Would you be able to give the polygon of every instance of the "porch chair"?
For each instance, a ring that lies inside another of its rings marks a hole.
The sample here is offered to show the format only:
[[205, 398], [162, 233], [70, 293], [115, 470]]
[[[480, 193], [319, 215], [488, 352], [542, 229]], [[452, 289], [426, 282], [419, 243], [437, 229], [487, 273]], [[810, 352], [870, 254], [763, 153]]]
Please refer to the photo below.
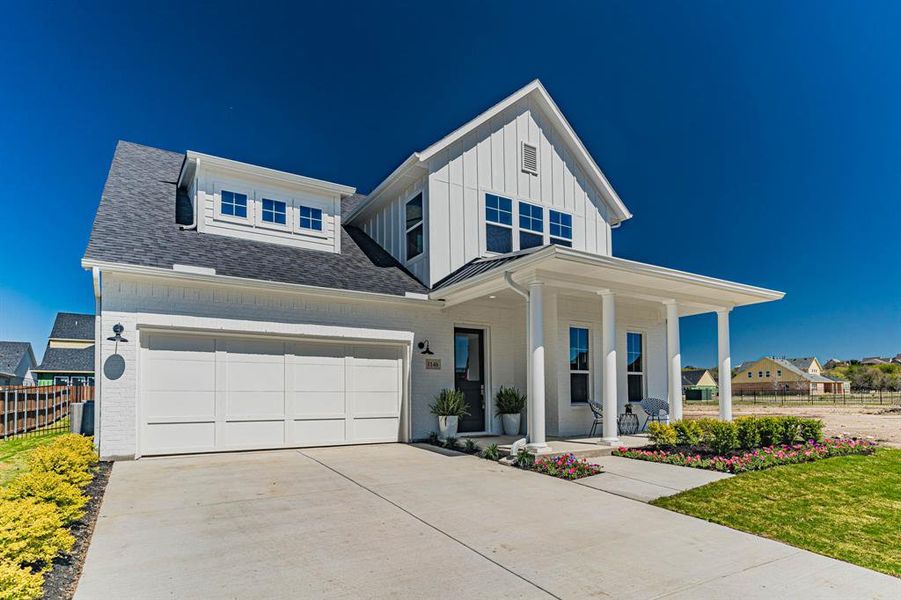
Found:
[[603, 415], [601, 403], [596, 400], [588, 399], [587, 402], [593, 414], [594, 418], [588, 437], [593, 437], [597, 433], [599, 426], [603, 432]]
[[654, 421], [663, 422], [669, 418], [669, 405], [667, 401], [656, 398], [645, 398], [640, 401], [640, 406], [648, 415], [642, 428], [642, 432], [646, 429], [649, 422]]

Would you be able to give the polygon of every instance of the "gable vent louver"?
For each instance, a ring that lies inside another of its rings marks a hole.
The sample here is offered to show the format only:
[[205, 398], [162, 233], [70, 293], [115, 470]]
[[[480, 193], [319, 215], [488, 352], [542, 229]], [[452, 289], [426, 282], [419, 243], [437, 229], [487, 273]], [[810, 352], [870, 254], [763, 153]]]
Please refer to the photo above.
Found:
[[538, 175], [538, 160], [537, 147], [522, 141], [521, 148], [521, 165], [522, 171], [535, 175]]

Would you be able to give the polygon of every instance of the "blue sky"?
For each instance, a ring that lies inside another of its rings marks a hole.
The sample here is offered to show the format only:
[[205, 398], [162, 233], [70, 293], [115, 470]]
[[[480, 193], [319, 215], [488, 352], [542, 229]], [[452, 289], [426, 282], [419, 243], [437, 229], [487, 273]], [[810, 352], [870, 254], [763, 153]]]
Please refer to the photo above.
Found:
[[[736, 310], [731, 318], [734, 361], [770, 354], [854, 357], [901, 352], [901, 77], [900, 4], [884, 2], [636, 2], [548, 3], [482, 2], [334, 3], [300, 10], [256, 1], [247, 9], [222, 3], [215, 10], [185, 1], [154, 8], [88, 2], [42, 9], [22, 3], [5, 7], [6, 30], [0, 41], [0, 176], [4, 182], [3, 270], [0, 279], [0, 339], [29, 339], [40, 357], [56, 310], [93, 311], [91, 280], [79, 265], [117, 138], [175, 150], [191, 149], [370, 189], [411, 152], [425, 147], [535, 77], [542, 80], [635, 216], [614, 234], [615, 255], [786, 291], [784, 301]], [[682, 320], [683, 363], [714, 365], [716, 358], [715, 318], [701, 315]]]

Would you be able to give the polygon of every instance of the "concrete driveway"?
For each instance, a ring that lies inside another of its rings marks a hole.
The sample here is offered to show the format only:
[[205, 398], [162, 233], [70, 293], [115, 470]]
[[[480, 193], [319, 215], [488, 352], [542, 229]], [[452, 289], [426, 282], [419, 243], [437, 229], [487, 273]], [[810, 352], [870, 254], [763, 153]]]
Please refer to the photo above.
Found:
[[98, 598], [549, 598], [742, 598], [804, 597], [819, 598], [900, 598], [901, 580], [588, 487], [506, 467], [470, 456], [446, 456], [416, 447], [396, 444], [151, 459], [115, 464], [76, 597], [80, 600]]

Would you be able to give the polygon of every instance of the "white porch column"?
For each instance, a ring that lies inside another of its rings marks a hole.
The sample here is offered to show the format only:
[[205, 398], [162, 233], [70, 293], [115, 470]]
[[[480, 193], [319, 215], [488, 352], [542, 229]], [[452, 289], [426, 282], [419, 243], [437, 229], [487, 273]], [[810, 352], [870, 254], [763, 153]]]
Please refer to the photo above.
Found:
[[612, 291], [607, 290], [599, 292], [602, 302], [602, 388], [603, 428], [603, 441], [611, 445], [618, 443], [617, 418], [618, 414], [617, 391], [617, 373], [615, 314], [615, 297]]
[[529, 284], [529, 331], [530, 381], [528, 401], [528, 448], [546, 448], [545, 427], [545, 374], [544, 329], [544, 307], [543, 296], [544, 284], [539, 281], [534, 281]]
[[673, 421], [682, 419], [682, 407], [681, 362], [680, 339], [678, 304], [674, 301], [665, 301], [666, 309], [667, 343], [668, 371], [668, 400], [670, 407], [670, 420]]
[[729, 314], [731, 309], [725, 308], [717, 311], [718, 339], [718, 354], [719, 358], [718, 367], [719, 405], [719, 416], [722, 421], [732, 421], [731, 366], [731, 358], [729, 332]]

